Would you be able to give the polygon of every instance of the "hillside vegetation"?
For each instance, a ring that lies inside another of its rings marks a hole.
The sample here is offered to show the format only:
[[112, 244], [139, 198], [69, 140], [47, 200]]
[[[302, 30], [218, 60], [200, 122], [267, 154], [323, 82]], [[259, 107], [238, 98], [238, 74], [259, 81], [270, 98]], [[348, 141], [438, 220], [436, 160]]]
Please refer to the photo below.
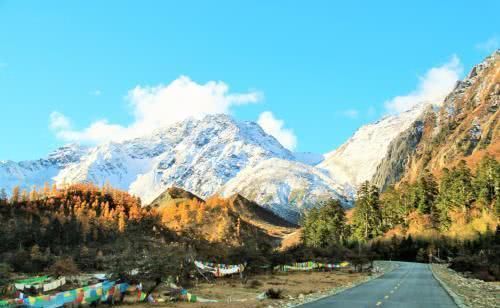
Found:
[[183, 192], [180, 188], [168, 189], [167, 194], [162, 194], [162, 201], [153, 201], [152, 207], [161, 215], [162, 221], [168, 228], [182, 234], [188, 234], [193, 237], [204, 239], [210, 242], [217, 242], [232, 245], [242, 245], [249, 240], [265, 241], [276, 246], [282, 237], [294, 231], [296, 226], [288, 222], [271, 212], [237, 194], [227, 198], [216, 196], [209, 198], [205, 201], [187, 192]]

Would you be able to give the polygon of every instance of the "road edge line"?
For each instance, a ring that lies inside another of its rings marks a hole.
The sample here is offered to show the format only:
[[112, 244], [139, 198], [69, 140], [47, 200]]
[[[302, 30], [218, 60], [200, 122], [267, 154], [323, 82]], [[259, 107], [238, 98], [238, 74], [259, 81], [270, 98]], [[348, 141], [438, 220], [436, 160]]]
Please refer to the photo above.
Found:
[[471, 308], [465, 304], [461, 297], [451, 290], [445, 282], [441, 280], [435, 272], [432, 266], [432, 264], [428, 265], [433, 275], [433, 276], [439, 283], [452, 299], [458, 307], [463, 308]]
[[[374, 280], [379, 278], [390, 272], [394, 271], [399, 265], [392, 267], [389, 271], [388, 271], [381, 274], [377, 276], [369, 276], [369, 278], [365, 280], [358, 283], [354, 283], [354, 284], [344, 288], [341, 288], [332, 293], [316, 298], [310, 301], [299, 303], [301, 304], [293, 305], [285, 305], [285, 307], [290, 308], [298, 307], [318, 301], [328, 297], [337, 295], [343, 292], [356, 287]], [[394, 261], [388, 261], [391, 262], [396, 262]], [[463, 307], [466, 308], [470, 308], [468, 307]]]

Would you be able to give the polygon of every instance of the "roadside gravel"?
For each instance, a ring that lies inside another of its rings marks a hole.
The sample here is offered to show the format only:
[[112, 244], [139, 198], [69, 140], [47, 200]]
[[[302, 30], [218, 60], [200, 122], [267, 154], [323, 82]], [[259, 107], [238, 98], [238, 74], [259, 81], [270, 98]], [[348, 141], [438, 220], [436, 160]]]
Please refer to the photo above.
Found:
[[486, 308], [495, 307], [500, 307], [500, 284], [497, 282], [486, 282], [476, 279], [467, 278], [442, 264], [432, 264], [431, 267], [438, 279], [446, 285], [446, 287], [459, 297], [459, 305], [462, 301], [462, 307]]

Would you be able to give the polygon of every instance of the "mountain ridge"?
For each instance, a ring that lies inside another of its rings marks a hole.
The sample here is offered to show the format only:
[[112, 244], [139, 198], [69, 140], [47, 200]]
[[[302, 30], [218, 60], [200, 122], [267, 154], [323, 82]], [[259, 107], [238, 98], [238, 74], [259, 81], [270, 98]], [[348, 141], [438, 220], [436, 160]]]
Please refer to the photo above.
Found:
[[[30, 189], [32, 185], [43, 186], [45, 182], [54, 182], [60, 186], [73, 183], [90, 182], [100, 186], [108, 183], [112, 186], [129, 192], [142, 198], [143, 204], [149, 204], [169, 187], [179, 187], [205, 198], [221, 190], [227, 182], [234, 178], [246, 168], [252, 168], [269, 159], [278, 159], [295, 164], [301, 164], [297, 160], [317, 160], [319, 156], [309, 153], [296, 156], [280, 144], [275, 138], [267, 134], [257, 123], [236, 121], [227, 115], [208, 115], [202, 119], [190, 119], [159, 129], [148, 135], [120, 142], [110, 142], [93, 147], [82, 148], [75, 145], [61, 148], [41, 164], [36, 161], [15, 163], [15, 162], [0, 163], [0, 179], [4, 176], [4, 181], [0, 181], [0, 185], [10, 190], [16, 185], [24, 184], [23, 188]], [[345, 197], [343, 191], [334, 191], [332, 188], [329, 192], [331, 197], [340, 196]], [[283, 200], [282, 207], [290, 206]], [[309, 168], [315, 167], [303, 164]]]
[[426, 118], [423, 124], [423, 134], [408, 162], [408, 166], [402, 178], [407, 181], [414, 181], [422, 170], [428, 170], [439, 178], [442, 168], [450, 168], [464, 160], [471, 169], [475, 170], [476, 165], [486, 154], [496, 158], [500, 157], [500, 124], [498, 120], [500, 116], [499, 106], [500, 102], [500, 50], [496, 50], [481, 63], [473, 67], [465, 79], [458, 82], [456, 87], [446, 98], [441, 108], [435, 111]]

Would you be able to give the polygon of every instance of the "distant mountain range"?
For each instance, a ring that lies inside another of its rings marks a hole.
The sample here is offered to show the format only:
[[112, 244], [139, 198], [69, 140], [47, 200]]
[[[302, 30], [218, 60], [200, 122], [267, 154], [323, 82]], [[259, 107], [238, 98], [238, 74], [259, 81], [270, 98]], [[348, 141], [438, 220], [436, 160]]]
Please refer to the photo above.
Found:
[[365, 181], [371, 181], [382, 188], [404, 179], [414, 179], [422, 168], [437, 170], [464, 157], [472, 166], [476, 158], [487, 153], [499, 158], [498, 126], [499, 82], [499, 65], [500, 51], [496, 52], [482, 63], [476, 66], [443, 102], [424, 102], [403, 113], [388, 116], [372, 124], [363, 126], [345, 143], [337, 149], [325, 155], [310, 153], [292, 153], [255, 123], [236, 121], [227, 115], [210, 115], [200, 120], [190, 119], [159, 129], [149, 135], [120, 142], [112, 142], [92, 147], [85, 147], [73, 144], [58, 149], [43, 159], [22, 162], [0, 161], [0, 186], [9, 192], [17, 184], [29, 190], [33, 184], [40, 187], [46, 182], [54, 182], [61, 185], [79, 182], [92, 182], [98, 185], [107, 183], [141, 197], [143, 204], [149, 204], [170, 187], [180, 187], [203, 198], [217, 194], [227, 197], [239, 193], [242, 197], [254, 201], [289, 221], [296, 222], [303, 210], [315, 205], [320, 201], [331, 197], [339, 199], [347, 206], [351, 205], [357, 185]]
[[[251, 183], [263, 189], [255, 197], [266, 207], [277, 210], [277, 214], [295, 221], [302, 208], [314, 205], [320, 200], [330, 197], [340, 198], [347, 205], [350, 199], [348, 190], [337, 184], [320, 170], [303, 162], [318, 161], [318, 155], [306, 154], [295, 154], [286, 149], [273, 137], [265, 133], [260, 126], [252, 122], [239, 122], [226, 115], [210, 115], [200, 120], [190, 119], [159, 129], [150, 135], [121, 142], [112, 142], [89, 148], [73, 145], [65, 146], [51, 153], [48, 158], [32, 161], [15, 162], [9, 161], [0, 161], [0, 186], [10, 190], [18, 184], [30, 190], [32, 185], [43, 186], [45, 182], [54, 182], [61, 185], [79, 182], [91, 182], [101, 186], [107, 182], [114, 187], [122, 189], [141, 197], [143, 204], [148, 204], [170, 187], [180, 187], [203, 198], [219, 193], [229, 195], [236, 193], [233, 187], [241, 188], [239, 183], [245, 179], [237, 175], [265, 171], [285, 179], [290, 183], [282, 183], [279, 178], [267, 178], [266, 186], [261, 186], [262, 181]], [[247, 191], [252, 192], [255, 190], [248, 186]], [[264, 171], [261, 167], [267, 165]], [[231, 186], [225, 187], [231, 181]]]

